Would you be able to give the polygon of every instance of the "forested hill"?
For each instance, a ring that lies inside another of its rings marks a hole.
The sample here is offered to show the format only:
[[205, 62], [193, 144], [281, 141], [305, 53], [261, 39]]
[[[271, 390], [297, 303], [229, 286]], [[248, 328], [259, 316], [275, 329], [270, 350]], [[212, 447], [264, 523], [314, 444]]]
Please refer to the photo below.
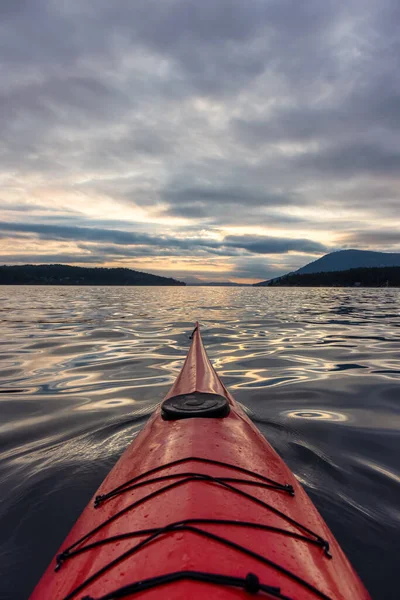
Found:
[[349, 249], [332, 252], [304, 266], [296, 271], [296, 273], [318, 273], [332, 271], [342, 271], [359, 268], [367, 268], [400, 267], [400, 253], [391, 253], [363, 250]]
[[357, 268], [341, 271], [299, 274], [301, 273], [293, 273], [259, 284], [255, 284], [258, 286], [278, 286], [333, 287], [349, 287], [353, 286], [370, 287], [400, 287], [400, 267], [382, 267], [378, 268]]
[[51, 265], [0, 266], [0, 285], [102, 285], [135, 286], [151, 285], [156, 286], [182, 286], [186, 284], [171, 278], [158, 276], [125, 268], [100, 268], [71, 266], [58, 264]]

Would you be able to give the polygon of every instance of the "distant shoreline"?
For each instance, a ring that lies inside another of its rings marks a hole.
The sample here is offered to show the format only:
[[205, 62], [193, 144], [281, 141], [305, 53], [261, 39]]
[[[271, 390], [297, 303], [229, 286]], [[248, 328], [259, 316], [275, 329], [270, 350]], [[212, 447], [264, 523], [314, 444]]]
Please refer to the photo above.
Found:
[[141, 286], [185, 286], [185, 283], [171, 278], [154, 275], [125, 268], [81, 267], [57, 264], [51, 265], [34, 265], [0, 266], [0, 285], [28, 285], [45, 286], [49, 285], [66, 286], [120, 286], [124, 287]]
[[395, 266], [393, 267], [376, 267], [356, 268], [340, 271], [330, 271], [315, 273], [293, 273], [261, 283], [255, 284], [255, 287], [321, 287], [330, 288], [334, 287], [343, 288], [395, 288], [400, 287], [400, 267]]

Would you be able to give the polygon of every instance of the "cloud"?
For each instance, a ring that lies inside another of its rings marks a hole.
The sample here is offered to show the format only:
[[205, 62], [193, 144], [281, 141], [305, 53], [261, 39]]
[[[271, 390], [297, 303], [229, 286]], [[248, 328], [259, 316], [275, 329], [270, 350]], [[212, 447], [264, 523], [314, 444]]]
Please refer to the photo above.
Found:
[[1, 231], [30, 233], [38, 235], [42, 239], [54, 240], [97, 241], [105, 241], [112, 242], [116, 244], [133, 244], [137, 245], [147, 243], [153, 238], [145, 234], [118, 230], [105, 229], [86, 227], [70, 226], [36, 223], [6, 223], [2, 222], [0, 226]]
[[55, 254], [8, 254], [0, 255], [0, 264], [70, 264], [72, 265], [77, 264], [92, 263], [96, 265], [100, 263], [104, 260], [104, 256], [97, 256], [78, 254], [71, 254], [57, 253]]
[[[0, 85], [0, 220], [19, 220], [4, 232], [35, 237], [47, 255], [53, 252], [47, 242], [62, 240], [76, 243], [76, 253], [98, 253], [98, 260], [136, 255], [225, 256], [238, 265], [249, 256], [282, 254], [288, 267], [292, 253], [322, 253], [345, 242], [390, 250], [397, 245], [395, 236], [371, 236], [371, 222], [381, 230], [395, 230], [399, 225], [398, 208], [400, 200], [400, 83], [398, 72], [400, 7], [396, 0], [341, 1], [246, 0], [167, 0], [112, 1], [4, 0], [0, 6], [0, 33], [2, 41], [2, 74]], [[3, 236], [0, 251], [8, 255], [7, 236]], [[250, 263], [264, 273], [262, 263]], [[243, 234], [231, 236], [240, 227]]]
[[376, 229], [378, 230], [354, 231], [348, 231], [342, 238], [342, 243], [349, 247], [357, 247], [371, 249], [375, 247], [382, 248], [388, 248], [398, 246], [400, 245], [400, 230], [386, 229]]
[[253, 181], [246, 186], [241, 183], [237, 172], [230, 174], [226, 172], [222, 175], [215, 175], [213, 183], [206, 185], [196, 185], [181, 187], [171, 184], [160, 191], [160, 195], [166, 206], [163, 210], [164, 214], [189, 218], [199, 218], [215, 225], [222, 224], [237, 223], [246, 215], [247, 222], [259, 222], [263, 215], [267, 223], [269, 219], [280, 223], [297, 222], [302, 219], [287, 215], [282, 212], [273, 214], [270, 209], [284, 208], [303, 203], [303, 199], [298, 195], [268, 190], [261, 182]]
[[400, 148], [397, 150], [392, 150], [379, 145], [379, 144], [350, 142], [342, 145], [338, 145], [310, 153], [296, 160], [297, 164], [304, 168], [311, 167], [317, 172], [321, 174], [327, 173], [335, 176], [353, 177], [361, 174], [365, 174], [384, 177], [388, 175], [397, 175], [400, 171]]
[[68, 225], [58, 225], [38, 223], [31, 223], [25, 224], [0, 222], [0, 232], [7, 233], [11, 236], [25, 234], [32, 234], [43, 240], [59, 241], [64, 240], [78, 242], [81, 250], [100, 252], [104, 256], [110, 255], [121, 256], [145, 256], [158, 255], [171, 256], [185, 254], [190, 251], [196, 254], [206, 254], [226, 256], [240, 255], [244, 253], [267, 254], [284, 254], [290, 252], [312, 252], [320, 254], [327, 249], [321, 244], [305, 239], [284, 239], [259, 236], [227, 236], [221, 240], [197, 237], [180, 238], [168, 236], [156, 236], [141, 232], [126, 231], [115, 229], [104, 229], [92, 227], [83, 227]]
[[327, 251], [327, 247], [319, 243], [305, 239], [277, 238], [258, 236], [227, 236], [224, 241], [225, 246], [239, 247], [256, 254], [282, 254], [290, 252], [313, 253], [323, 253]]

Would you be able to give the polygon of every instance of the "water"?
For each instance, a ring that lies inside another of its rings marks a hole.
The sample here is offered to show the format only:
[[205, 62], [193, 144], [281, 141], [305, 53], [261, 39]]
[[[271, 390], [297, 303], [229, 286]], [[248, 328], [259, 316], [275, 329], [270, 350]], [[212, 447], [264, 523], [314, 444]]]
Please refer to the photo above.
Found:
[[175, 379], [187, 350], [194, 321], [199, 319], [209, 357], [236, 399], [246, 406], [255, 422], [302, 482], [375, 599], [399, 599], [398, 570], [400, 543], [400, 443], [400, 289], [300, 289], [226, 288], [0, 287], [0, 566], [0, 599], [25, 600], [90, 497]]

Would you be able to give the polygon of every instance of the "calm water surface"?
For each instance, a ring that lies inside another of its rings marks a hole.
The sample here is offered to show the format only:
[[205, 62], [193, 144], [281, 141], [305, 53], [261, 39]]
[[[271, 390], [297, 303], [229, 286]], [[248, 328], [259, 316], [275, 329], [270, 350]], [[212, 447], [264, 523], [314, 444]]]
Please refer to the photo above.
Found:
[[400, 518], [400, 289], [294, 289], [230, 288], [0, 287], [0, 566], [0, 599], [25, 600], [92, 494], [174, 381], [187, 351], [194, 320], [202, 322], [203, 339], [212, 362], [237, 400], [247, 407], [254, 421], [302, 482], [375, 599], [399, 599]]

